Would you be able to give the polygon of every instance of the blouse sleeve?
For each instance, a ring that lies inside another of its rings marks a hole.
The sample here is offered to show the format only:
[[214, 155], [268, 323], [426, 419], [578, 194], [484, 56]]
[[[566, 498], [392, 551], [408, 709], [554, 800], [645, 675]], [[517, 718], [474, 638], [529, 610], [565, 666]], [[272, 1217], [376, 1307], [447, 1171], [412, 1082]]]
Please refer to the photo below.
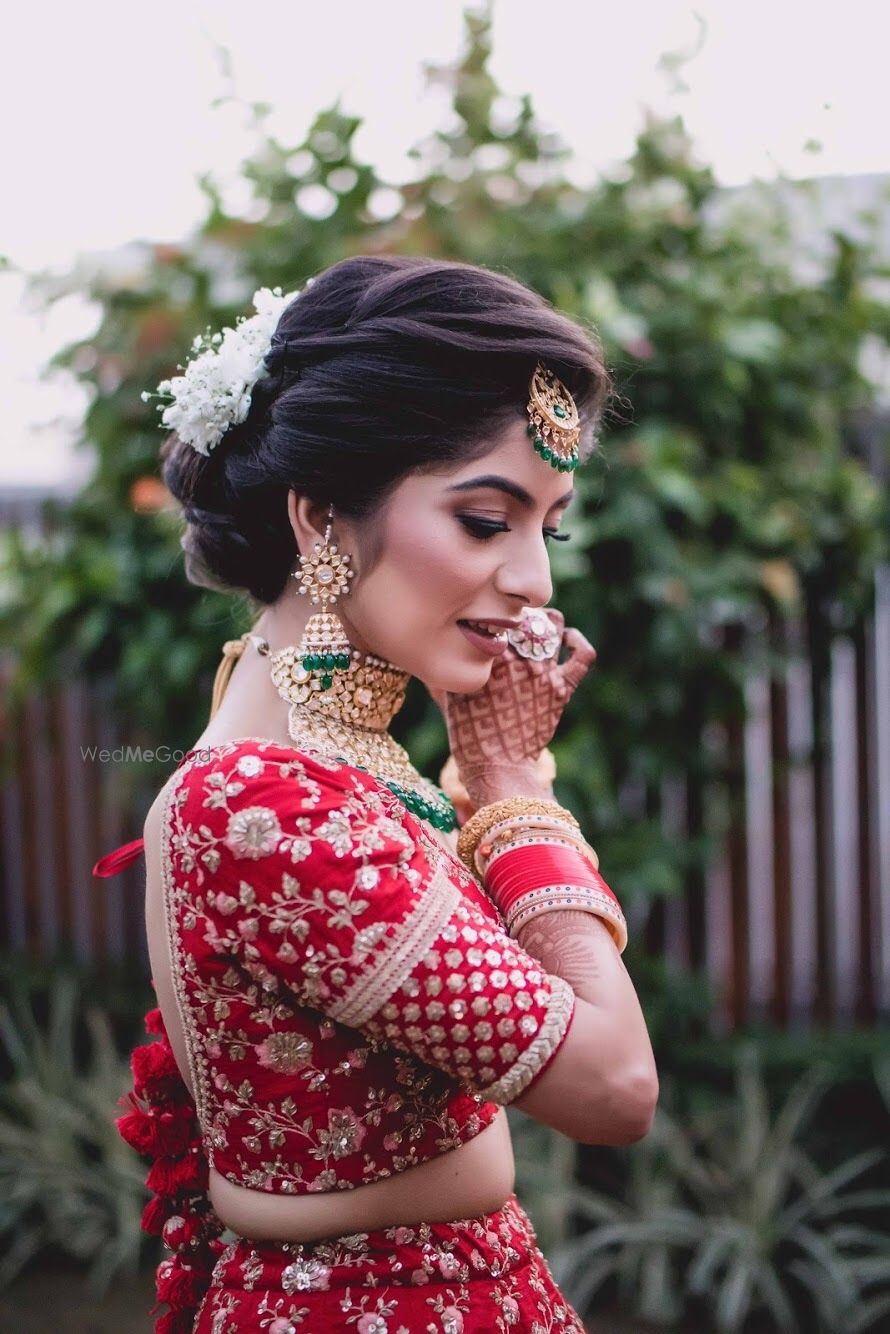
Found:
[[574, 1012], [575, 993], [563, 979], [548, 973], [508, 935], [497, 913], [471, 898], [454, 857], [432, 849], [403, 805], [370, 775], [344, 764], [333, 764], [269, 743], [259, 753], [225, 756], [190, 770], [175, 797], [176, 830], [172, 840], [193, 871], [193, 907], [206, 921], [208, 945], [216, 955], [231, 958], [269, 990], [285, 985], [301, 1004], [446, 1072], [489, 1101], [504, 1104], [514, 1101], [543, 1070], [564, 1040]]

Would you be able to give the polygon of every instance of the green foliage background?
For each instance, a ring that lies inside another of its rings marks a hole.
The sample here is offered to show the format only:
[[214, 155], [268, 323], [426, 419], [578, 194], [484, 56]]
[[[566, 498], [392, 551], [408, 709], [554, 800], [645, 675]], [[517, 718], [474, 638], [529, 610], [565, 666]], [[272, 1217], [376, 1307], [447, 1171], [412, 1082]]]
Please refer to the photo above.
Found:
[[[869, 414], [876, 394], [858, 367], [864, 338], [887, 342], [890, 314], [879, 285], [888, 275], [870, 246], [838, 232], [823, 238], [827, 258], [803, 273], [783, 208], [768, 189], [735, 212], [724, 207], [711, 169], [697, 161], [681, 120], [649, 118], [628, 160], [587, 190], [571, 183], [565, 147], [539, 124], [528, 96], [510, 118], [489, 70], [490, 18], [479, 10], [465, 14], [466, 48], [456, 66], [429, 71], [453, 92], [452, 126], [413, 148], [415, 179], [393, 184], [357, 158], [351, 143], [361, 121], [336, 105], [319, 113], [303, 141], [284, 144], [266, 129], [268, 107], [252, 105], [257, 147], [241, 169], [253, 198], [239, 214], [228, 209], [218, 185], [205, 177], [206, 218], [180, 245], [132, 245], [114, 270], [84, 263], [66, 277], [38, 281], [49, 302], [75, 291], [89, 294], [102, 314], [95, 336], [64, 349], [55, 360], [93, 391], [81, 441], [93, 464], [92, 478], [71, 503], [55, 508], [51, 541], [39, 547], [9, 535], [2, 620], [18, 654], [20, 688], [65, 672], [111, 677], [128, 740], [187, 747], [203, 729], [221, 642], [250, 624], [251, 605], [193, 588], [183, 578], [177, 512], [157, 504], [159, 425], [139, 394], [172, 372], [199, 328], [234, 322], [258, 285], [300, 287], [307, 277], [350, 253], [392, 251], [457, 258], [510, 272], [601, 333], [620, 390], [603, 434], [603, 454], [575, 476], [580, 495], [570, 544], [554, 552], [555, 602], [598, 648], [598, 664], [571, 703], [557, 740], [561, 795], [579, 815], [629, 901], [677, 893], [709, 854], [706, 840], [670, 841], [652, 801], [631, 812], [618, 801], [628, 786], [653, 794], [667, 774], [704, 778], [717, 761], [701, 738], [709, 723], [741, 715], [747, 662], [726, 649], [727, 630], [762, 623], [765, 610], [817, 613], [850, 625], [868, 604], [875, 564], [887, 553], [886, 503], [877, 480], [846, 444], [851, 426]], [[431, 773], [445, 757], [444, 728], [416, 682], [397, 729]], [[332, 211], [317, 219], [300, 207], [307, 185], [329, 191]], [[399, 196], [393, 217], [379, 220], [382, 187]]]

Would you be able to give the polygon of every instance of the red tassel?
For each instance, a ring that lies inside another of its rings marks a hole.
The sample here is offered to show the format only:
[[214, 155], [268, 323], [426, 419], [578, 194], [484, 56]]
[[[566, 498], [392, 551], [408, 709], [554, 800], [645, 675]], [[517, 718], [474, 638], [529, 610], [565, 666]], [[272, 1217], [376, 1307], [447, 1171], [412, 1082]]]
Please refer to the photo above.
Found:
[[157, 1113], [157, 1152], [166, 1156], [180, 1155], [186, 1153], [196, 1140], [196, 1126], [193, 1106], [184, 1105], [167, 1107]]
[[165, 1157], [158, 1158], [149, 1170], [146, 1180], [146, 1185], [150, 1191], [165, 1196], [194, 1193], [206, 1190], [208, 1182], [208, 1165], [206, 1159], [190, 1151], [187, 1157], [180, 1159]]
[[201, 1236], [205, 1229], [202, 1216], [194, 1212], [184, 1214], [176, 1211], [168, 1220], [163, 1228], [162, 1234], [164, 1243], [172, 1250], [182, 1251], [192, 1240]]
[[144, 1021], [146, 1032], [150, 1034], [165, 1034], [165, 1030], [160, 1007], [156, 1007], [146, 1013]]
[[155, 1128], [152, 1117], [147, 1113], [139, 1109], [115, 1119], [115, 1123], [121, 1137], [139, 1153], [143, 1155], [149, 1153], [155, 1137]]
[[142, 1155], [162, 1155], [168, 1158], [186, 1153], [195, 1139], [195, 1122], [193, 1108], [189, 1106], [171, 1106], [158, 1109], [151, 1105], [148, 1111], [136, 1110], [116, 1119], [116, 1125], [121, 1136]]
[[180, 1072], [171, 1049], [164, 1039], [132, 1048], [130, 1063], [136, 1094], [143, 1097], [143, 1087], [146, 1080], [173, 1077], [180, 1079]]
[[133, 1048], [130, 1062], [136, 1095], [151, 1101], [191, 1101], [191, 1096], [180, 1072], [174, 1056], [166, 1041], [162, 1040]]
[[116, 875], [143, 854], [144, 844], [144, 839], [140, 838], [125, 844], [102, 856], [93, 866], [92, 873], [94, 877], [106, 878]]
[[176, 1258], [174, 1260], [162, 1262], [156, 1272], [156, 1288], [158, 1303], [166, 1303], [178, 1310], [188, 1306], [194, 1306], [202, 1294], [206, 1280], [206, 1271]]
[[155, 1196], [144, 1207], [141, 1218], [141, 1229], [151, 1235], [162, 1235], [168, 1220], [176, 1207], [173, 1201]]
[[196, 1307], [182, 1310], [171, 1311], [158, 1318], [155, 1324], [155, 1334], [192, 1334], [196, 1312]]
[[155, 1284], [157, 1300], [150, 1312], [154, 1317], [163, 1304], [172, 1308], [156, 1320], [154, 1334], [192, 1334], [195, 1316], [208, 1287], [216, 1260], [227, 1247], [218, 1237], [225, 1227], [215, 1214], [206, 1195], [209, 1167], [203, 1147], [194, 1101], [181, 1075], [166, 1033], [159, 1006], [145, 1013], [145, 1032], [161, 1039], [135, 1048], [130, 1056], [134, 1088], [118, 1105], [129, 1109], [115, 1121], [122, 1138], [140, 1153], [153, 1159], [145, 1183], [154, 1196], [143, 1208], [142, 1229], [152, 1235], [161, 1235], [174, 1254], [157, 1267]]

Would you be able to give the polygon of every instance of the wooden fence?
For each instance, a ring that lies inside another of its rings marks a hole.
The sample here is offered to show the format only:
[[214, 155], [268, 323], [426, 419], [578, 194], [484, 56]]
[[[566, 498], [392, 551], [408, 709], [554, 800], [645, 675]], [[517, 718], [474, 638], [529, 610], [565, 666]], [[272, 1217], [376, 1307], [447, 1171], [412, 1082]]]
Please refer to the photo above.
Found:
[[[0, 716], [0, 951], [38, 961], [68, 957], [88, 967], [135, 967], [143, 980], [149, 971], [145, 938], [143, 862], [139, 861], [113, 880], [93, 880], [90, 869], [100, 854], [141, 834], [142, 817], [127, 800], [118, 765], [82, 754], [82, 747], [113, 750], [121, 738], [112, 714], [110, 683], [74, 681], [64, 687], [30, 695], [23, 708]], [[24, 541], [40, 545], [48, 535], [45, 487], [14, 489], [0, 493], [0, 525], [16, 529]], [[2, 687], [4, 662], [0, 661], [0, 683]]]
[[12, 720], [5, 741], [0, 797], [0, 827], [2, 834], [3, 949], [37, 959], [69, 957], [87, 966], [132, 965], [146, 978], [148, 966], [144, 921], [144, 863], [140, 860], [112, 879], [93, 879], [90, 868], [101, 854], [140, 835], [143, 815], [134, 810], [121, 787], [119, 765], [112, 759], [102, 762], [99, 752], [121, 746], [120, 736], [111, 717], [109, 688], [75, 682], [28, 698], [21, 713]]
[[[730, 630], [725, 649], [749, 659], [746, 721], [705, 730], [702, 741], [715, 757], [722, 780], [703, 786], [679, 774], [656, 793], [626, 794], [629, 806], [641, 799], [659, 811], [665, 830], [677, 839], [715, 834], [721, 852], [703, 876], [690, 875], [681, 899], [654, 902], [632, 926], [677, 969], [706, 968], [722, 1001], [712, 1020], [715, 1031], [734, 1029], [752, 1019], [769, 1019], [781, 1027], [869, 1025], [890, 1015], [890, 573], [887, 566], [877, 576], [873, 613], [850, 633], [831, 633], [829, 616], [814, 608], [797, 624], [773, 619], [755, 631]], [[65, 954], [90, 967], [129, 966], [147, 977], [142, 860], [110, 880], [93, 880], [89, 869], [100, 854], [140, 834], [144, 811], [121, 782], [121, 765], [98, 754], [123, 744], [110, 709], [110, 685], [76, 682], [32, 697], [4, 729], [0, 789], [2, 949], [41, 960]], [[755, 666], [768, 646], [792, 648], [788, 669], [774, 677]]]
[[[825, 609], [810, 608], [807, 620], [788, 623], [772, 616], [759, 633], [729, 632], [726, 649], [749, 657], [746, 721], [707, 729], [701, 743], [711, 749], [722, 780], [702, 787], [680, 775], [658, 793], [664, 829], [677, 839], [712, 834], [721, 850], [702, 877], [690, 876], [683, 897], [655, 904], [645, 924], [648, 945], [680, 969], [704, 968], [717, 986], [722, 1005], [712, 1018], [715, 1031], [730, 1031], [752, 1020], [768, 1020], [780, 1027], [871, 1025], [890, 1016], [890, 566], [877, 571], [873, 612], [849, 633], [832, 633]], [[787, 668], [776, 674], [754, 667], [767, 647], [790, 652]]]

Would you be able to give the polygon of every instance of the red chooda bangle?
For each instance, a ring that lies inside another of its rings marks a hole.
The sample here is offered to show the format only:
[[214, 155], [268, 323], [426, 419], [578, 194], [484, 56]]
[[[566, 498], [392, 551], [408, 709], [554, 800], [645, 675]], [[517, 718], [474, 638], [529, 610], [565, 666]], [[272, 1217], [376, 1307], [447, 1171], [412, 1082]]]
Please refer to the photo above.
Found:
[[597, 871], [593, 869], [588, 859], [579, 853], [564, 847], [543, 845], [503, 851], [487, 869], [485, 880], [486, 890], [504, 916], [508, 915], [513, 904], [520, 895], [548, 886], [568, 884], [595, 889], [605, 894], [619, 907], [617, 898]]
[[544, 844], [504, 849], [493, 859], [485, 875], [486, 890], [504, 918], [510, 934], [515, 936], [520, 928], [535, 917], [549, 911], [572, 908], [590, 912], [600, 917], [609, 929], [621, 953], [627, 944], [626, 921], [617, 898], [599, 873], [581, 851], [560, 846]]

